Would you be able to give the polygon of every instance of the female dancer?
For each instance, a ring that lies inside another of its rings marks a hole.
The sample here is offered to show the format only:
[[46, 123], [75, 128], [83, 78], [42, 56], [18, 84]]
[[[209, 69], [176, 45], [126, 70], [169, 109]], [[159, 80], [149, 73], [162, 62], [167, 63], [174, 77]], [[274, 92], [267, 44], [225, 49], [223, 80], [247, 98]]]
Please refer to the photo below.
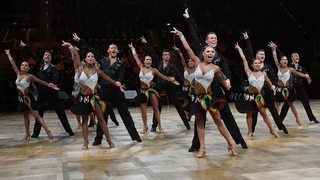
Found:
[[[275, 91], [275, 89], [267, 75], [266, 72], [260, 71], [260, 66], [262, 62], [258, 59], [254, 59], [251, 66], [252, 66], [253, 70], [252, 72], [250, 69], [248, 63], [244, 54], [241, 48], [237, 42], [235, 45], [235, 49], [239, 52], [240, 56], [243, 61], [244, 69], [247, 76], [248, 77], [248, 81], [250, 86], [248, 90], [249, 91], [248, 93], [253, 96], [253, 101], [247, 101], [248, 104], [246, 106], [250, 109], [247, 109], [246, 113], [247, 113], [246, 117], [248, 130], [247, 138], [249, 141], [252, 137], [252, 113], [257, 111], [260, 113], [268, 127], [272, 136], [277, 137], [279, 137], [278, 133], [273, 129], [272, 124], [266, 112], [266, 108], [264, 106], [263, 91], [262, 89], [264, 85], [265, 81], [266, 81], [269, 87], [274, 91]], [[255, 108], [250, 108], [253, 107]]]
[[27, 61], [23, 61], [20, 66], [20, 71], [17, 67], [15, 62], [12, 57], [10, 53], [10, 50], [6, 49], [5, 52], [6, 53], [13, 68], [17, 76], [17, 78], [15, 82], [17, 87], [18, 93], [18, 108], [17, 108], [19, 112], [23, 112], [25, 129], [26, 131], [24, 138], [26, 140], [30, 139], [30, 132], [29, 128], [30, 124], [29, 113], [30, 111], [32, 114], [39, 123], [45, 130], [47, 134], [49, 139], [53, 139], [53, 137], [50, 131], [46, 125], [43, 119], [39, 114], [37, 104], [34, 97], [31, 93], [29, 87], [31, 82], [34, 82], [42, 84], [44, 86], [46, 86], [55, 90], [60, 90], [57, 86], [51, 83], [48, 83], [39, 79], [33, 75], [28, 73], [28, 72], [30, 68], [29, 64]]
[[74, 114], [82, 116], [82, 130], [84, 142], [82, 149], [87, 151], [89, 142], [88, 139], [88, 116], [91, 112], [95, 113], [109, 145], [112, 149], [114, 145], [110, 137], [107, 125], [103, 118], [103, 113], [106, 109], [106, 104], [101, 100], [97, 94], [97, 87], [98, 77], [100, 77], [120, 88], [121, 91], [124, 91], [124, 86], [122, 86], [120, 82], [112, 80], [112, 79], [95, 66], [96, 61], [92, 52], [88, 52], [85, 59], [86, 65], [87, 66], [83, 66], [80, 61], [80, 57], [77, 48], [70, 43], [62, 41], [62, 46], [67, 47], [72, 54], [73, 59], [75, 68], [75, 72], [78, 72], [78, 76], [79, 84], [81, 84], [81, 91], [78, 100], [79, 102], [71, 107], [71, 108], [68, 110]]
[[143, 134], [147, 133], [148, 129], [147, 120], [147, 112], [146, 114], [148, 100], [150, 99], [154, 114], [157, 121], [160, 134], [164, 133], [162, 126], [161, 127], [160, 112], [158, 106], [158, 100], [159, 96], [158, 92], [154, 89], [155, 83], [154, 85], [153, 79], [155, 75], [160, 78], [170, 82], [176, 85], [180, 85], [179, 84], [175, 79], [172, 79], [160, 73], [158, 69], [151, 67], [152, 63], [152, 59], [150, 55], [145, 56], [143, 63], [140, 60], [133, 45], [132, 44], [128, 44], [128, 45], [132, 52], [134, 58], [136, 62], [140, 69], [139, 77], [140, 79], [141, 84], [140, 89], [140, 93], [137, 98], [140, 104], [141, 114], [143, 122], [144, 128], [141, 132]]
[[280, 106], [281, 102], [283, 102], [287, 101], [296, 119], [298, 126], [302, 126], [302, 124], [298, 114], [297, 110], [294, 105], [294, 100], [295, 102], [296, 96], [295, 91], [291, 83], [291, 74], [293, 74], [299, 76], [303, 78], [306, 78], [309, 84], [311, 83], [311, 80], [308, 74], [304, 74], [297, 71], [291, 67], [288, 67], [288, 60], [286, 56], [282, 55], [281, 57], [280, 64], [277, 55], [276, 48], [277, 48], [276, 44], [271, 41], [268, 45], [272, 50], [273, 58], [278, 71], [277, 76], [278, 74], [278, 83], [276, 89], [276, 106], [278, 113], [280, 110]]
[[215, 76], [226, 88], [226, 89], [230, 89], [230, 86], [226, 83], [222, 79], [220, 72], [220, 68], [212, 63], [215, 53], [214, 48], [209, 45], [205, 46], [202, 52], [203, 58], [203, 62], [198, 58], [190, 47], [183, 34], [175, 28], [170, 32], [180, 37], [180, 39], [190, 58], [195, 64], [195, 81], [194, 85], [195, 89], [192, 95], [191, 112], [193, 114], [195, 114], [198, 134], [200, 142], [200, 149], [197, 155], [198, 159], [204, 157], [206, 153], [205, 140], [205, 128], [204, 128], [206, 117], [206, 113], [208, 110], [212, 117], [220, 132], [226, 140], [228, 144], [228, 151], [231, 151], [232, 155], [236, 156], [237, 154], [235, 147], [232, 142], [231, 137], [223, 122], [220, 117], [220, 113], [218, 107], [220, 105], [215, 102], [211, 95], [211, 84]]
[[184, 70], [184, 84], [182, 89], [183, 93], [184, 103], [184, 109], [188, 118], [189, 122], [191, 118], [190, 109], [190, 102], [191, 92], [193, 91], [194, 87], [193, 85], [195, 76], [194, 75], [195, 68], [194, 63], [190, 58], [187, 61], [187, 63], [181, 51], [178, 47], [174, 46], [173, 47], [173, 48], [178, 54], [180, 58], [182, 66], [183, 66]]

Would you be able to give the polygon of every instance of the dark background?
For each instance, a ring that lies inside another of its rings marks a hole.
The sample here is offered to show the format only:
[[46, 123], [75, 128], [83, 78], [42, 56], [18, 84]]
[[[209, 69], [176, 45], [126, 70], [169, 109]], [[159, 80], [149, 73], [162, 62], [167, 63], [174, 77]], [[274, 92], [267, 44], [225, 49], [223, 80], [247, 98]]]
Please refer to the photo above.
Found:
[[[1, 60], [0, 75], [0, 111], [12, 110], [15, 106], [16, 96], [16, 91], [14, 83], [16, 77], [4, 53], [4, 49], [10, 49], [17, 63], [28, 59], [18, 46], [20, 38], [34, 48], [42, 57], [43, 50], [48, 49], [52, 50], [54, 57], [53, 63], [59, 66], [64, 63], [66, 69], [62, 69], [61, 84], [62, 88], [68, 89], [68, 84], [72, 84], [72, 80], [68, 79], [67, 71], [68, 57], [60, 45], [62, 40], [72, 41], [72, 33], [76, 32], [82, 38], [98, 49], [104, 54], [109, 43], [113, 42], [117, 43], [121, 50], [119, 55], [130, 62], [132, 58], [127, 47], [128, 43], [133, 42], [136, 46], [140, 46], [139, 38], [142, 34], [160, 50], [166, 48], [170, 49], [174, 43], [173, 37], [169, 32], [174, 26], [183, 31], [188, 39], [188, 33], [183, 15], [186, 6], [188, 7], [192, 16], [196, 21], [200, 34], [204, 37], [207, 32], [212, 31], [217, 33], [219, 42], [218, 49], [226, 56], [233, 73], [232, 87], [233, 91], [237, 91], [245, 78], [241, 61], [233, 46], [237, 41], [245, 49], [245, 44], [241, 33], [247, 31], [253, 43], [254, 51], [261, 48], [266, 49], [267, 63], [274, 66], [270, 50], [267, 45], [270, 40], [274, 41], [283, 52], [289, 57], [291, 52], [296, 51], [300, 56], [300, 64], [307, 69], [313, 81], [312, 85], [305, 85], [310, 98], [320, 98], [319, 92], [320, 48], [319, 33], [320, 25], [315, 3], [310, 3], [306, 1], [273, 0], [265, 1], [249, 1], [227, 0], [222, 1], [206, 0], [189, 1], [183, 0], [93, 0], [89, 1], [79, 0], [6, 0], [1, 3], [0, 11], [1, 15], [1, 29], [0, 34], [1, 38], [0, 55]], [[128, 63], [127, 70], [128, 81], [127, 85], [129, 89], [135, 89], [135, 63]], [[178, 60], [173, 54], [173, 60], [179, 70], [182, 70]], [[181, 47], [178, 41], [177, 46]]]

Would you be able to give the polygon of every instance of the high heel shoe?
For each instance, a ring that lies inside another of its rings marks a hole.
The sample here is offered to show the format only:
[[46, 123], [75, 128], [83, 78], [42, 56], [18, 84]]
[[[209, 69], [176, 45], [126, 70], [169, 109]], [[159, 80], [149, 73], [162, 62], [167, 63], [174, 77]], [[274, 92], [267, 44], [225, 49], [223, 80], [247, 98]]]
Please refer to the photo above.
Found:
[[206, 149], [200, 149], [197, 155], [197, 158], [203, 158], [204, 157], [206, 153]]
[[159, 128], [159, 132], [160, 134], [164, 134], [164, 130], [161, 128]]
[[139, 132], [142, 134], [147, 134], [148, 130], [148, 128], [145, 128], [141, 131]]
[[31, 136], [30, 134], [26, 134], [24, 137], [24, 140], [30, 140]]
[[251, 140], [252, 138], [252, 133], [248, 133], [247, 136], [247, 140]]
[[47, 133], [49, 140], [52, 140], [53, 139], [53, 135], [52, 135], [51, 131], [48, 131]]
[[88, 150], [88, 146], [89, 142], [87, 141], [85, 142], [84, 143], [82, 147], [82, 150]]
[[279, 138], [280, 137], [278, 133], [277, 132], [273, 130], [272, 132], [271, 130], [270, 134], [273, 136], [271, 137]]
[[114, 143], [110, 140], [106, 141], [108, 142], [110, 148], [114, 148], [115, 147]]
[[228, 148], [228, 152], [231, 151], [231, 155], [233, 156], [237, 156], [239, 154], [237, 154], [235, 146], [228, 146], [227, 150]]
[[78, 122], [77, 129], [79, 129], [83, 126], [81, 125], [83, 124], [79, 123]]

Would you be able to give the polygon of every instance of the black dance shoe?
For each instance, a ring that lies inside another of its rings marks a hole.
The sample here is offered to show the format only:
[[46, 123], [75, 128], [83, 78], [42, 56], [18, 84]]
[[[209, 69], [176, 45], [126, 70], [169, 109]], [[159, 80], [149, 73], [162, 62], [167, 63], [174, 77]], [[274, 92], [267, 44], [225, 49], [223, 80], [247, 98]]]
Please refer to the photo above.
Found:
[[31, 138], [38, 138], [40, 136], [38, 135], [33, 134], [32, 133]]
[[156, 127], [151, 127], [151, 131], [150, 129], [151, 132], [156, 132]]
[[101, 140], [99, 141], [100, 140], [95, 140], [92, 145], [94, 146], [99, 145], [101, 144]]
[[191, 146], [188, 151], [188, 152], [192, 152], [197, 151], [201, 148], [197, 148], [193, 146]]
[[244, 149], [248, 149], [248, 147], [245, 141], [243, 140], [241, 143], [241, 147]]

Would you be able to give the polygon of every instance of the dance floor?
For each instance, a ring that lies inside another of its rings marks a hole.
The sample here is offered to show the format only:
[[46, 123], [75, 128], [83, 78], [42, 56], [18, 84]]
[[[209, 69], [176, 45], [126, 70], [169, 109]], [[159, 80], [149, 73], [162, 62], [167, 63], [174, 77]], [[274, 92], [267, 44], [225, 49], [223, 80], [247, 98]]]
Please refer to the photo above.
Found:
[[[146, 135], [141, 134], [142, 143], [133, 142], [129, 136], [119, 115], [116, 114], [121, 126], [115, 126], [110, 119], [108, 126], [115, 148], [110, 149], [105, 139], [101, 145], [91, 146], [95, 136], [95, 127], [90, 129], [89, 137], [90, 145], [88, 150], [82, 150], [83, 139], [81, 129], [76, 129], [77, 123], [74, 115], [66, 113], [76, 136], [70, 137], [64, 130], [54, 111], [50, 110], [45, 113], [44, 118], [54, 137], [50, 141], [42, 128], [40, 137], [26, 141], [22, 140], [25, 133], [22, 114], [14, 112], [7, 113], [0, 113], [0, 180], [13, 179], [33, 180], [40, 179], [50, 180], [63, 179], [67, 180], [82, 179], [89, 179], [144, 180], [151, 179], [158, 180], [181, 179], [218, 179], [246, 180], [283, 179], [291, 180], [306, 179], [320, 179], [320, 125], [309, 121], [301, 103], [297, 100], [296, 104], [303, 126], [298, 128], [291, 110], [284, 122], [289, 132], [288, 136], [279, 131], [281, 138], [273, 138], [260, 115], [258, 121], [256, 131], [252, 140], [247, 140], [248, 149], [242, 149], [240, 145], [236, 145], [238, 156], [231, 156], [227, 149], [227, 143], [220, 134], [213, 120], [209, 116], [206, 128], [206, 137], [207, 155], [203, 158], [196, 158], [197, 152], [188, 152], [193, 134], [194, 119], [190, 120], [191, 130], [186, 129], [173, 106], [164, 106], [161, 115], [162, 122], [165, 134], [149, 131]], [[247, 132], [245, 115], [237, 112], [233, 103], [229, 103], [244, 138]], [[139, 107], [129, 107], [131, 113], [138, 131], [142, 131], [142, 122]], [[311, 106], [316, 117], [320, 121], [320, 100], [311, 100]], [[148, 123], [150, 129], [152, 114], [152, 108], [148, 107]], [[35, 119], [31, 117], [31, 132]]]

